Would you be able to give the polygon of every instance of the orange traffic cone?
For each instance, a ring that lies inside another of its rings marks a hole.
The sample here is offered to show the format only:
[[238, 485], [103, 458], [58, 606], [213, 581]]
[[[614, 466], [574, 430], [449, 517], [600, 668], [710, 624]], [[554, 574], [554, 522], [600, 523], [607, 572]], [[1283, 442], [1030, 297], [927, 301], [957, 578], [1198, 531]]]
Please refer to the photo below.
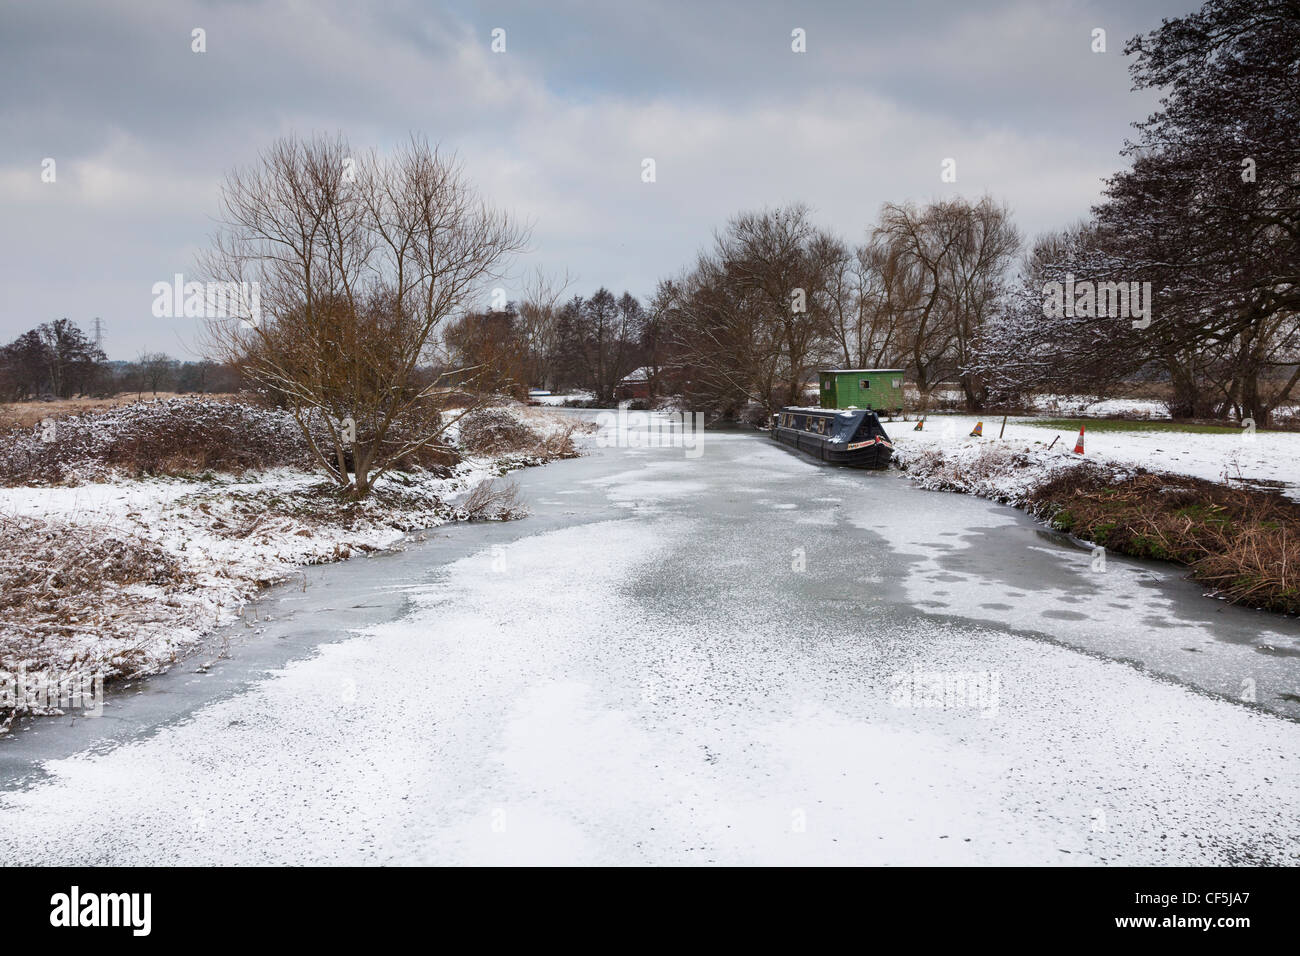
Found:
[[924, 419], [924, 418], [918, 420], [918, 421], [914, 428], [914, 431], [923, 431]]
[[982, 428], [983, 424], [982, 421], [977, 423], [975, 427], [971, 433], [969, 437], [982, 437]]
[[1084, 446], [1084, 436], [1085, 426], [1081, 424], [1080, 430], [1074, 450], [1075, 454], [1083, 455], [1085, 453]]

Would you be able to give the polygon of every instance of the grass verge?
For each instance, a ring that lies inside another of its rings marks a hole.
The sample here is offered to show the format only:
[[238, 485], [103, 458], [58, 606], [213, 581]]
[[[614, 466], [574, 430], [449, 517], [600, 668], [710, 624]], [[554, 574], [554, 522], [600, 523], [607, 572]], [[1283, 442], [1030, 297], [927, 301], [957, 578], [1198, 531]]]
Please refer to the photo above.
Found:
[[978, 446], [956, 454], [930, 448], [905, 463], [911, 477], [925, 488], [974, 494], [1014, 505], [1077, 537], [1124, 555], [1170, 561], [1188, 566], [1192, 578], [1230, 602], [1290, 614], [1300, 614], [1300, 504], [1275, 492], [1223, 484], [1196, 478], [1073, 459], [1036, 450]]
[[1053, 419], [1024, 419], [1019, 424], [1076, 432], [1083, 425], [1090, 432], [1180, 432], [1200, 434], [1223, 434], [1240, 435], [1243, 429], [1238, 426], [1139, 420], [1109, 419]]
[[1233, 602], [1290, 614], [1300, 613], [1300, 505], [1277, 494], [1229, 486], [1190, 477], [1144, 472], [1116, 480], [1099, 469], [1075, 469], [1048, 482], [1033, 494], [1031, 507], [1056, 527], [1125, 555], [1177, 562], [1189, 566], [1192, 578]]

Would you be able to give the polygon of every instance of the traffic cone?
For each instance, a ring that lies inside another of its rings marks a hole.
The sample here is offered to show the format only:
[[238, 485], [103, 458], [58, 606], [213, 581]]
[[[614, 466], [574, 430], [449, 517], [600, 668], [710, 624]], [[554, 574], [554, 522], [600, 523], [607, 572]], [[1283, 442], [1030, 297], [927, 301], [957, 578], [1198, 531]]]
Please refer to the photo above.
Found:
[[982, 428], [983, 424], [982, 421], [977, 423], [975, 427], [971, 433], [969, 437], [982, 437]]
[[1084, 446], [1084, 436], [1085, 426], [1081, 424], [1080, 430], [1074, 450], [1075, 454], [1083, 455], [1085, 453]]
[[920, 418], [914, 428], [914, 431], [923, 431], [924, 418]]

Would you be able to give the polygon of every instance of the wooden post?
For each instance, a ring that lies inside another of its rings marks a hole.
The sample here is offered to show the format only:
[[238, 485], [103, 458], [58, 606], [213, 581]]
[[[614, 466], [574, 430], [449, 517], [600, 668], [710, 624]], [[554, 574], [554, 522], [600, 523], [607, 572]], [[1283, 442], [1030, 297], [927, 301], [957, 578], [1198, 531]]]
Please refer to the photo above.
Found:
[[1007, 416], [1005, 413], [1004, 416], [999, 434], [999, 439], [1001, 439], [1005, 430], [1005, 426], [1007, 421]]

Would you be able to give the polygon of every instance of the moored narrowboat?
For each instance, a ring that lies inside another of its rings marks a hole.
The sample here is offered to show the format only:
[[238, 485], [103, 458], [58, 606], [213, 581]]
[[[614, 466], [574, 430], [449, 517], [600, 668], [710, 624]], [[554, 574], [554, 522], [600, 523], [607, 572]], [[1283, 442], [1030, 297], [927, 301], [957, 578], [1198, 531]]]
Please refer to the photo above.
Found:
[[892, 456], [894, 447], [874, 411], [867, 409], [830, 409], [789, 406], [773, 416], [771, 435], [774, 439], [827, 462], [865, 468], [885, 468]]

